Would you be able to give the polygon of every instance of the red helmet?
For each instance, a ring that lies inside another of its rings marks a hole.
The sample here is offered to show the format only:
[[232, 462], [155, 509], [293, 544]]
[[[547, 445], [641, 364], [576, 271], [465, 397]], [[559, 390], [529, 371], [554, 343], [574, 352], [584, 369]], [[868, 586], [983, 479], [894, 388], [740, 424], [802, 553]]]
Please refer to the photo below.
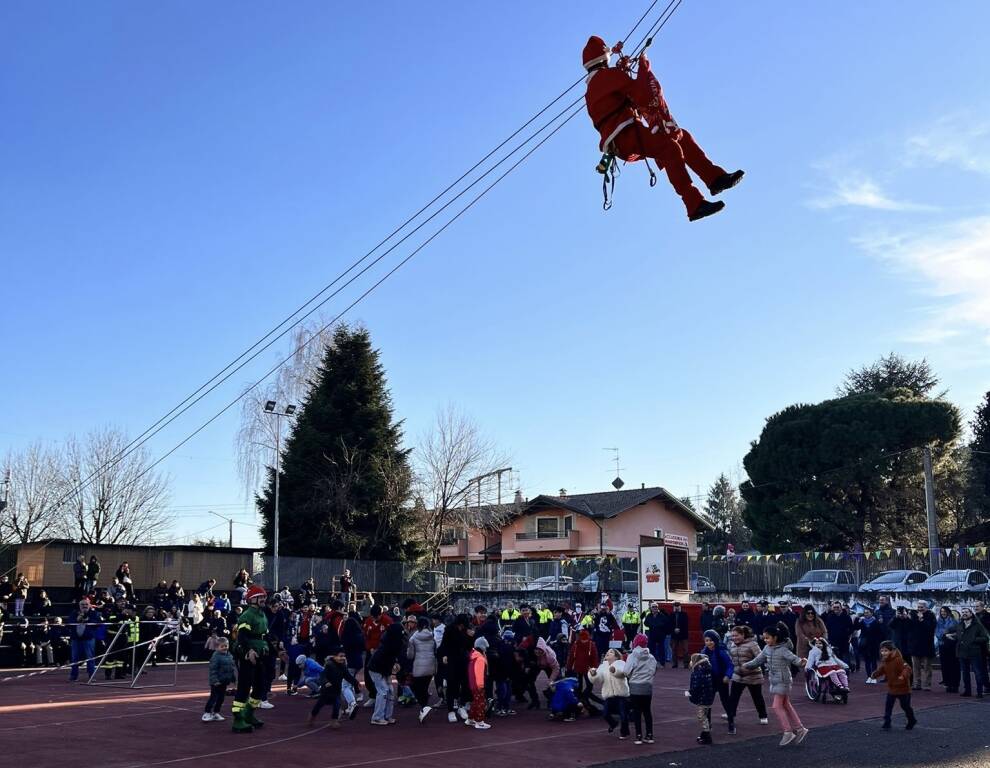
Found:
[[586, 70], [608, 60], [611, 52], [608, 46], [603, 39], [597, 36], [591, 36], [584, 48], [582, 57], [584, 66]]
[[265, 589], [258, 585], [251, 585], [248, 589], [245, 595], [245, 602], [250, 602], [252, 599], [260, 597], [267, 597], [267, 593]]

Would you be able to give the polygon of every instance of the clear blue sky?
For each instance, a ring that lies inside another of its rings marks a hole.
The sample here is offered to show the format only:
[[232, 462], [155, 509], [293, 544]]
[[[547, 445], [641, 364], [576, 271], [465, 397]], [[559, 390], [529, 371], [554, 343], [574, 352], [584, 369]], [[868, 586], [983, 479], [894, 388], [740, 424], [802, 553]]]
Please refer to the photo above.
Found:
[[[990, 385], [990, 62], [985, 52], [990, 8], [985, 2], [758, 3], [686, 0], [651, 51], [672, 110], [719, 163], [748, 170], [719, 217], [692, 225], [664, 179], [651, 191], [642, 167], [626, 168], [611, 212], [601, 212], [595, 132], [582, 114], [486, 199], [360, 306], [351, 317], [366, 323], [382, 353], [398, 414], [415, 437], [447, 401], [462, 407], [512, 455], [524, 493], [604, 490], [611, 479], [606, 445], [621, 448], [624, 479], [692, 495], [722, 471], [733, 472], [767, 416], [790, 403], [828, 398], [845, 371], [890, 351], [928, 357], [967, 416]], [[0, 449], [113, 423], [136, 435], [580, 75], [580, 51], [590, 33], [617, 40], [647, 6], [636, 2], [359, 4], [295, 3], [3, 3], [0, 7], [0, 318], [4, 344]], [[179, 536], [222, 523], [200, 509], [232, 510], [249, 522], [232, 462], [236, 415], [222, 419], [168, 460]], [[277, 359], [272, 352], [152, 443], [164, 452]], [[237, 527], [238, 543], [254, 542], [252, 528]]]

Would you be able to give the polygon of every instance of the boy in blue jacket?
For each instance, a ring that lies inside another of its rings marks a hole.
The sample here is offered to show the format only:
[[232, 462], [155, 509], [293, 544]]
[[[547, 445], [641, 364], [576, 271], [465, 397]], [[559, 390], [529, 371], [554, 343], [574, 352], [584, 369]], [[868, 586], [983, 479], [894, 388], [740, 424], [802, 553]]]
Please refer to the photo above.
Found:
[[577, 696], [578, 679], [573, 677], [566, 677], [551, 683], [549, 687], [550, 719], [561, 719], [565, 722], [574, 722], [581, 706]]
[[210, 695], [201, 718], [203, 722], [221, 721], [225, 719], [220, 713], [224, 701], [227, 685], [236, 681], [236, 670], [233, 657], [229, 652], [229, 639], [220, 637], [217, 642], [217, 646], [209, 662], [209, 673]]
[[309, 690], [310, 697], [315, 697], [319, 694], [320, 688], [320, 677], [324, 671], [324, 667], [314, 660], [308, 657], [304, 654], [299, 654], [295, 659], [295, 664], [300, 669], [298, 688], [305, 687]]
[[691, 672], [689, 690], [685, 691], [685, 695], [696, 708], [697, 717], [701, 731], [696, 740], [699, 744], [712, 744], [711, 731], [711, 707], [715, 697], [711, 665], [708, 657], [700, 652], [692, 655], [690, 663]]
[[[704, 634], [704, 646], [701, 652], [707, 657], [710, 663], [713, 687], [718, 696], [723, 709], [726, 713], [730, 713], [729, 699], [730, 685], [734, 670], [734, 666], [718, 632], [708, 629]], [[730, 722], [730, 733], [734, 732], [734, 725]]]

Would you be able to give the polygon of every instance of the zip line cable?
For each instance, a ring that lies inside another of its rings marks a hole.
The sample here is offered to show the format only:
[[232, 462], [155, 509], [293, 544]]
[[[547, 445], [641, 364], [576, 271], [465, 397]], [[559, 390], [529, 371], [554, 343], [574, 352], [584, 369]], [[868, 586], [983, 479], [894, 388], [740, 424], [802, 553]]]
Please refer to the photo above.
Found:
[[[355, 262], [323, 289], [257, 342], [134, 440], [128, 446], [82, 481], [54, 505], [56, 509], [75, 494], [82, 490], [101, 473], [138, 449], [227, 379], [284, 335], [285, 330], [244, 361], [244, 357], [284, 325], [294, 321], [296, 314], [315, 300], [437, 201], [583, 81], [584, 77], [578, 79], [432, 200], [369, 252]], [[133, 484], [207, 427], [266, 379], [376, 289], [479, 201], [582, 110], [578, 106], [557, 126], [451, 218], [328, 323], [295, 349], [292, 354], [285, 358], [203, 424], [131, 480]], [[581, 95], [517, 146], [466, 188], [355, 275], [336, 291], [302, 317], [307, 317], [366, 272], [546, 129], [584, 99]], [[643, 21], [659, 0], [654, 0], [627, 35], [626, 40]], [[662, 15], [658, 30], [670, 19]], [[683, 0], [671, 0], [668, 9], [675, 3], [674, 9]], [[243, 360], [237, 368], [230, 368]]]
[[[546, 112], [583, 81], [582, 76], [550, 101], [511, 134], [409, 217], [361, 257], [350, 264], [347, 268], [253, 344], [130, 442], [115, 456], [81, 482], [86, 483], [127, 456], [131, 452], [160, 431], [159, 427], [164, 428], [235, 373], [291, 330], [291, 326], [311, 315], [314, 311], [340, 293], [338, 289], [300, 319], [296, 316], [304, 310], [420, 216]], [[654, 0], [626, 35], [624, 42], [632, 35], [660, 0]], [[399, 245], [422, 226], [422, 224], [394, 245]], [[498, 163], [483, 174], [475, 183], [497, 167]], [[432, 215], [424, 224], [444, 210], [445, 206]], [[273, 334], [277, 334], [269, 343], [259, 349]], [[256, 353], [247, 358], [256, 349]]]

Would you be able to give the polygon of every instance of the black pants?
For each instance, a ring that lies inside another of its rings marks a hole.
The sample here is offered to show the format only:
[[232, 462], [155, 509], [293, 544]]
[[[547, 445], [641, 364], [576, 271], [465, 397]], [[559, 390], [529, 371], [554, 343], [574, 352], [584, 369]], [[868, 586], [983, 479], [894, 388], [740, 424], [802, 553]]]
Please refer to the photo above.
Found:
[[315, 718], [323, 707], [324, 705], [332, 705], [332, 719], [337, 720], [340, 715], [340, 689], [325, 689], [320, 691], [320, 694], [311, 711], [311, 716]]
[[[259, 656], [256, 662], [252, 663], [245, 657], [238, 662], [238, 671], [237, 686], [234, 701], [243, 703], [249, 701], [249, 695], [252, 700], [260, 703], [264, 696], [265, 690], [265, 660], [263, 656]], [[258, 706], [253, 702], [251, 706]]]
[[589, 713], [594, 714], [597, 710], [594, 704], [598, 704], [599, 706], [603, 706], [603, 700], [593, 693], [593, 686], [585, 675], [578, 675], [578, 684], [576, 692], [578, 699], [582, 702]]
[[455, 705], [466, 706], [470, 703], [472, 697], [468, 689], [466, 664], [457, 659], [451, 659], [447, 665], [446, 692], [446, 703], [448, 712], [453, 712], [458, 707]]
[[733, 724], [735, 720], [739, 703], [744, 691], [748, 689], [759, 718], [762, 719], [767, 719], [767, 710], [762, 690], [762, 685], [758, 684], [748, 684], [732, 681], [730, 687], [729, 701], [726, 710], [730, 724]]
[[426, 707], [429, 702], [429, 685], [431, 680], [431, 676], [423, 676], [421, 677], [413, 677], [411, 681], [411, 688], [418, 703], [421, 708]]
[[630, 714], [634, 725], [637, 738], [643, 736], [642, 725], [642, 721], [645, 721], [646, 730], [645, 733], [648, 738], [653, 738], [653, 722], [651, 706], [652, 704], [652, 694], [631, 694], [629, 698], [630, 706]]
[[718, 696], [720, 702], [724, 712], [729, 715], [730, 711], [730, 699], [729, 686], [721, 677], [716, 680], [713, 680], [713, 687]]
[[226, 687], [225, 683], [210, 686], [210, 694], [204, 710], [205, 713], [220, 713], [225, 699]]
[[[604, 718], [610, 729], [614, 729], [617, 725], [620, 726], [620, 735], [625, 736], [629, 736], [628, 703], [628, 697], [615, 696], [604, 699]], [[613, 714], [618, 714], [619, 718], [617, 722]]]
[[960, 667], [958, 659], [956, 655], [956, 644], [952, 642], [943, 640], [939, 648], [939, 655], [942, 677], [948, 693], [957, 693], [960, 685]]
[[895, 701], [899, 703], [907, 718], [909, 724], [914, 723], [916, 720], [911, 704], [911, 694], [904, 694], [896, 695], [888, 693], [885, 701], [884, 724], [889, 725], [890, 723]]

